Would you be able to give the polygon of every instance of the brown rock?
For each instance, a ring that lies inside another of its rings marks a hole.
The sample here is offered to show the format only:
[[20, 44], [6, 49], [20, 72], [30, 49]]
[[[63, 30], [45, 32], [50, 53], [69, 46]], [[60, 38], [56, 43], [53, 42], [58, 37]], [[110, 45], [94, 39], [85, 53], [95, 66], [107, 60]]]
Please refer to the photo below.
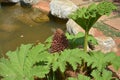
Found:
[[39, 1], [38, 3], [33, 5], [33, 8], [37, 8], [44, 12], [49, 13], [50, 11], [49, 2], [47, 1]]
[[99, 36], [105, 37], [105, 36], [102, 31], [99, 30], [95, 28], [91, 28], [90, 32], [89, 33], [95, 37], [101, 37]]
[[118, 51], [117, 50], [117, 55], [120, 56], [120, 38], [115, 38], [114, 40], [117, 45]]
[[120, 30], [120, 18], [115, 18], [111, 19], [107, 21], [103, 22], [106, 24], [118, 30]]

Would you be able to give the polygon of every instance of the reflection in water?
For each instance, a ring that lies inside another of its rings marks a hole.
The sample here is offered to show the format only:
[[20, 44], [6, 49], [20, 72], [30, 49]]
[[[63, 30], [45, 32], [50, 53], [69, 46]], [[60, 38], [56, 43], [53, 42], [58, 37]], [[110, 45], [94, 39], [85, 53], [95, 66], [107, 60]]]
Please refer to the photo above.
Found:
[[[34, 12], [30, 9], [24, 9], [18, 6], [13, 6], [11, 7], [2, 7], [2, 9], [0, 11], [0, 49], [1, 55], [6, 52], [10, 50], [15, 50], [16, 48], [17, 47], [21, 45], [19, 44], [23, 44], [34, 43], [37, 41], [42, 42], [49, 36], [53, 34], [53, 30], [57, 28], [63, 28], [61, 29], [65, 28], [65, 24], [57, 23], [51, 20], [49, 21], [45, 21], [40, 23], [36, 23], [31, 19], [34, 15]], [[32, 13], [33, 15], [31, 15]]]

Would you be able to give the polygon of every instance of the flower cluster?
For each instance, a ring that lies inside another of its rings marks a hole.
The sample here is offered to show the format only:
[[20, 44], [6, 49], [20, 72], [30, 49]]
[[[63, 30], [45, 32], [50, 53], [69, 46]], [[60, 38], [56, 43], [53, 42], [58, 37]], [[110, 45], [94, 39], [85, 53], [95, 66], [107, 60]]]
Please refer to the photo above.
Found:
[[65, 35], [63, 31], [61, 29], [57, 29], [55, 33], [54, 34], [52, 42], [50, 49], [50, 51], [51, 53], [63, 51], [64, 49], [68, 47], [68, 40], [67, 40]]

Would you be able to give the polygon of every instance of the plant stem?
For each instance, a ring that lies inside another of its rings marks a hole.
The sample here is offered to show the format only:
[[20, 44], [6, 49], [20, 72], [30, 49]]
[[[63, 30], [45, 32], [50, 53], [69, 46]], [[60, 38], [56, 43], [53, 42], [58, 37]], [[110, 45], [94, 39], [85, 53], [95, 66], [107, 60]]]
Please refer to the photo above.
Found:
[[[89, 31], [85, 31], [84, 44], [84, 51], [87, 53], [88, 39], [88, 35]], [[86, 64], [83, 60], [83, 66], [81, 67], [81, 71], [84, 72], [85, 67], [86, 69]]]
[[88, 40], [88, 32], [90, 31], [85, 31], [84, 44], [84, 51], [87, 52]]

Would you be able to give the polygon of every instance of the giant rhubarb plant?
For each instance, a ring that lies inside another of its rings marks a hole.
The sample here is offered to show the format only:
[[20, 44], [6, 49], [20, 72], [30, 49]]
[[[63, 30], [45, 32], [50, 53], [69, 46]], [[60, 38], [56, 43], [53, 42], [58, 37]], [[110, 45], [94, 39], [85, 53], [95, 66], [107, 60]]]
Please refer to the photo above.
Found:
[[75, 21], [76, 23], [80, 25], [80, 27], [82, 27], [85, 31], [84, 46], [85, 53], [86, 51], [87, 53], [87, 49], [88, 41], [87, 43], [88, 37], [88, 35], [91, 28], [100, 17], [104, 15], [109, 15], [112, 11], [113, 10], [117, 8], [110, 2], [104, 1], [100, 3], [96, 5], [97, 4], [93, 4], [89, 6], [86, 8], [87, 7], [80, 8], [71, 14], [69, 17]]
[[[89, 52], [89, 54], [85, 54], [85, 52], [84, 51], [79, 49], [80, 48], [67, 49], [60, 51], [59, 54], [49, 54], [51, 53], [47, 50], [51, 47], [45, 47], [49, 45], [39, 44], [35, 46], [34, 46], [31, 44], [26, 44], [28, 45], [23, 45], [15, 51], [10, 51], [6, 53], [7, 57], [8, 58], [0, 58], [0, 76], [2, 76], [1, 80], [113, 80], [112, 74], [111, 71], [108, 71], [107, 66], [110, 65], [114, 65], [112, 66], [116, 69], [120, 68], [120, 57], [111, 52], [111, 53], [104, 54], [100, 52]], [[81, 74], [79, 74], [79, 71], [82, 65], [82, 61], [85, 60], [83, 61], [87, 63], [87, 68], [89, 68], [89, 70], [87, 69], [84, 71], [88, 72], [90, 72], [85, 75]], [[68, 78], [68, 76], [66, 76], [66, 70], [71, 70], [77, 74], [78, 74], [78, 77], [76, 78]], [[73, 39], [77, 37], [76, 36], [72, 36], [67, 34], [68, 41], [72, 39], [72, 41], [74, 41]], [[52, 39], [49, 39], [48, 41], [52, 42]], [[79, 33], [77, 36], [80, 35]], [[58, 53], [58, 52], [54, 52], [57, 53]], [[117, 78], [115, 79], [117, 80]], [[75, 41], [76, 43], [76, 40]]]
[[[53, 37], [53, 41], [50, 37], [46, 42], [50, 45], [39, 44], [35, 46], [31, 45], [32, 44], [24, 45], [23, 45], [15, 51], [10, 51], [6, 53], [7, 57], [8, 58], [0, 58], [0, 76], [2, 77], [1, 80], [47, 80], [113, 80], [113, 77], [112, 72], [107, 69], [108, 64], [109, 65], [114, 65], [112, 66], [116, 69], [120, 68], [120, 57], [111, 52], [107, 54], [103, 54], [100, 52], [89, 52], [89, 54], [85, 54], [87, 49], [86, 47], [87, 43], [87, 39], [89, 31], [92, 26], [101, 16], [105, 14], [109, 14], [112, 10], [116, 8], [112, 3], [107, 2], [103, 2], [97, 5], [94, 4], [90, 6], [87, 8], [78, 9], [76, 12], [71, 15], [71, 18], [81, 26], [85, 31], [85, 42], [84, 47], [85, 51], [81, 50], [78, 48], [73, 48], [77, 43], [78, 45], [78, 40], [74, 39], [80, 37], [81, 40], [83, 38], [82, 34], [79, 34], [75, 36], [73, 36], [66, 34], [67, 37], [65, 37], [65, 35], [61, 30], [57, 30]], [[74, 78], [73, 77], [71, 78], [66, 77], [65, 73], [69, 68], [78, 74], [78, 77]], [[86, 63], [86, 67], [85, 69], [86, 75], [83, 74], [79, 74], [82, 67], [83, 61]], [[65, 49], [68, 47], [68, 41], [72, 46], [73, 47], [69, 49]], [[60, 53], [58, 54], [50, 54], [50, 52], [51, 52]], [[118, 80], [116, 77], [114, 80]], [[52, 49], [49, 51], [47, 50]], [[76, 43], [76, 44], [73, 43], [77, 42]]]

